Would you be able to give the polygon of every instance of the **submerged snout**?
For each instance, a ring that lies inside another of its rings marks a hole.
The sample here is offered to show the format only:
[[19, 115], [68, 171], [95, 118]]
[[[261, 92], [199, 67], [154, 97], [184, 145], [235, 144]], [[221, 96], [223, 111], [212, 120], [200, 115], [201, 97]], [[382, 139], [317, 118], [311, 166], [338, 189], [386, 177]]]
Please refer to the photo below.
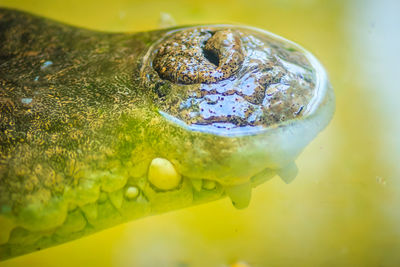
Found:
[[185, 130], [184, 140], [180, 140], [173, 149], [181, 152], [169, 156], [175, 160], [178, 171], [186, 177], [195, 178], [199, 177], [216, 182], [224, 187], [226, 192], [239, 207], [247, 206], [251, 184], [278, 174], [286, 182], [293, 180], [297, 174], [297, 168], [294, 161], [307, 144], [329, 123], [334, 110], [334, 97], [324, 69], [316, 59], [307, 51], [290, 41], [265, 31], [253, 28], [224, 25], [213, 25], [183, 28], [171, 31], [151, 46], [144, 58], [141, 76], [146, 89], [153, 92], [153, 101], [159, 113], [169, 124]]

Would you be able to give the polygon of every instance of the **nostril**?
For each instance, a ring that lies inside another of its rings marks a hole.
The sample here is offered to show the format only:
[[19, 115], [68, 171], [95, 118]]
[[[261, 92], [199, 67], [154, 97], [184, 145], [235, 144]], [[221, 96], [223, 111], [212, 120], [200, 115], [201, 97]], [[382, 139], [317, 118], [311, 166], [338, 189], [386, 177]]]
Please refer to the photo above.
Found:
[[219, 58], [216, 52], [212, 50], [207, 49], [203, 49], [203, 53], [205, 58], [211, 63], [217, 67], [219, 66], [220, 62]]
[[157, 51], [153, 60], [153, 66], [160, 78], [168, 80], [175, 83], [184, 84], [195, 84], [202, 83], [209, 84], [218, 82], [227, 79], [236, 74], [242, 64], [244, 56], [241, 46], [241, 42], [239, 34], [233, 30], [227, 29], [214, 30], [214, 29], [201, 28], [199, 29], [189, 29], [176, 33], [159, 45], [155, 51]]

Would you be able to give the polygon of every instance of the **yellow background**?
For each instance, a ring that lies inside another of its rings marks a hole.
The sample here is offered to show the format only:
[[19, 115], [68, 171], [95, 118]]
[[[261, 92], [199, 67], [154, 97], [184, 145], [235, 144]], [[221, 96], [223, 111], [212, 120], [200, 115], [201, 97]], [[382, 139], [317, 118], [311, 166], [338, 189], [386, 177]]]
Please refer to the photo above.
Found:
[[400, 103], [399, 66], [400, 32], [400, 1], [357, 0], [353, 1], [303, 0], [271, 0], [267, 1], [237, 0], [222, 1], [212, 0], [195, 1], [61, 0], [36, 1], [32, 0], [0, 0], [0, 6], [16, 7], [72, 24], [95, 29], [115, 31], [142, 31], [157, 28], [160, 12], [170, 13], [179, 24], [218, 23], [232, 23], [247, 24], [265, 29], [299, 43], [318, 57], [326, 68], [337, 97], [336, 115], [330, 125], [306, 148], [297, 161], [300, 171], [294, 182], [287, 186], [277, 177], [254, 190], [250, 207], [241, 211], [235, 210], [227, 199], [162, 215], [137, 220], [76, 241], [0, 263], [0, 266], [172, 266], [180, 267], [199, 266], [227, 266], [236, 261], [244, 261], [253, 266], [400, 266]]

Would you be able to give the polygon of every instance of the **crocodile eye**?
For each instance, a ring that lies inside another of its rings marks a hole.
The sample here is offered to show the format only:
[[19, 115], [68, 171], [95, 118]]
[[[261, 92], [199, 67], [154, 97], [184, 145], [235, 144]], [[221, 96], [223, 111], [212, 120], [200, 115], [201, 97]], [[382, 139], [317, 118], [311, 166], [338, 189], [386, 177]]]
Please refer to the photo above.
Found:
[[327, 82], [324, 71], [317, 61], [308, 52], [291, 42], [264, 31], [246, 27], [220, 26], [216, 25], [187, 28], [171, 31], [150, 48], [142, 69], [142, 76], [149, 87], [156, 92], [154, 100], [161, 114], [172, 121], [192, 130], [213, 133], [220, 135], [234, 135], [253, 134], [270, 127], [274, 127], [291, 120], [300, 119], [310, 114], [320, 104], [317, 99], [323, 99], [322, 95], [326, 93]]
[[241, 66], [244, 57], [242, 49], [240, 36], [236, 32], [229, 29], [225, 29], [214, 31], [207, 29], [200, 28], [189, 31], [183, 31], [176, 34], [160, 46], [153, 62], [154, 68], [161, 78], [170, 80], [175, 83], [187, 84], [204, 83], [214, 83], [228, 78], [235, 74]]

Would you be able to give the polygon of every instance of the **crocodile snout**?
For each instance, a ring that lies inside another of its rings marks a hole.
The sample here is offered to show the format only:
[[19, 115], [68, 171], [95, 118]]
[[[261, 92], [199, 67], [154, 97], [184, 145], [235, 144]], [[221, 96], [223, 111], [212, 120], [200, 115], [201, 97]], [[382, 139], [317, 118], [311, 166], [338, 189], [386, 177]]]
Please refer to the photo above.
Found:
[[161, 45], [153, 62], [155, 69], [161, 78], [169, 80], [175, 83], [186, 84], [207, 83], [205, 84], [214, 83], [228, 78], [235, 74], [241, 66], [244, 58], [240, 39], [238, 35], [235, 31], [228, 29], [214, 31], [202, 28], [196, 28], [189, 30], [180, 32]]

